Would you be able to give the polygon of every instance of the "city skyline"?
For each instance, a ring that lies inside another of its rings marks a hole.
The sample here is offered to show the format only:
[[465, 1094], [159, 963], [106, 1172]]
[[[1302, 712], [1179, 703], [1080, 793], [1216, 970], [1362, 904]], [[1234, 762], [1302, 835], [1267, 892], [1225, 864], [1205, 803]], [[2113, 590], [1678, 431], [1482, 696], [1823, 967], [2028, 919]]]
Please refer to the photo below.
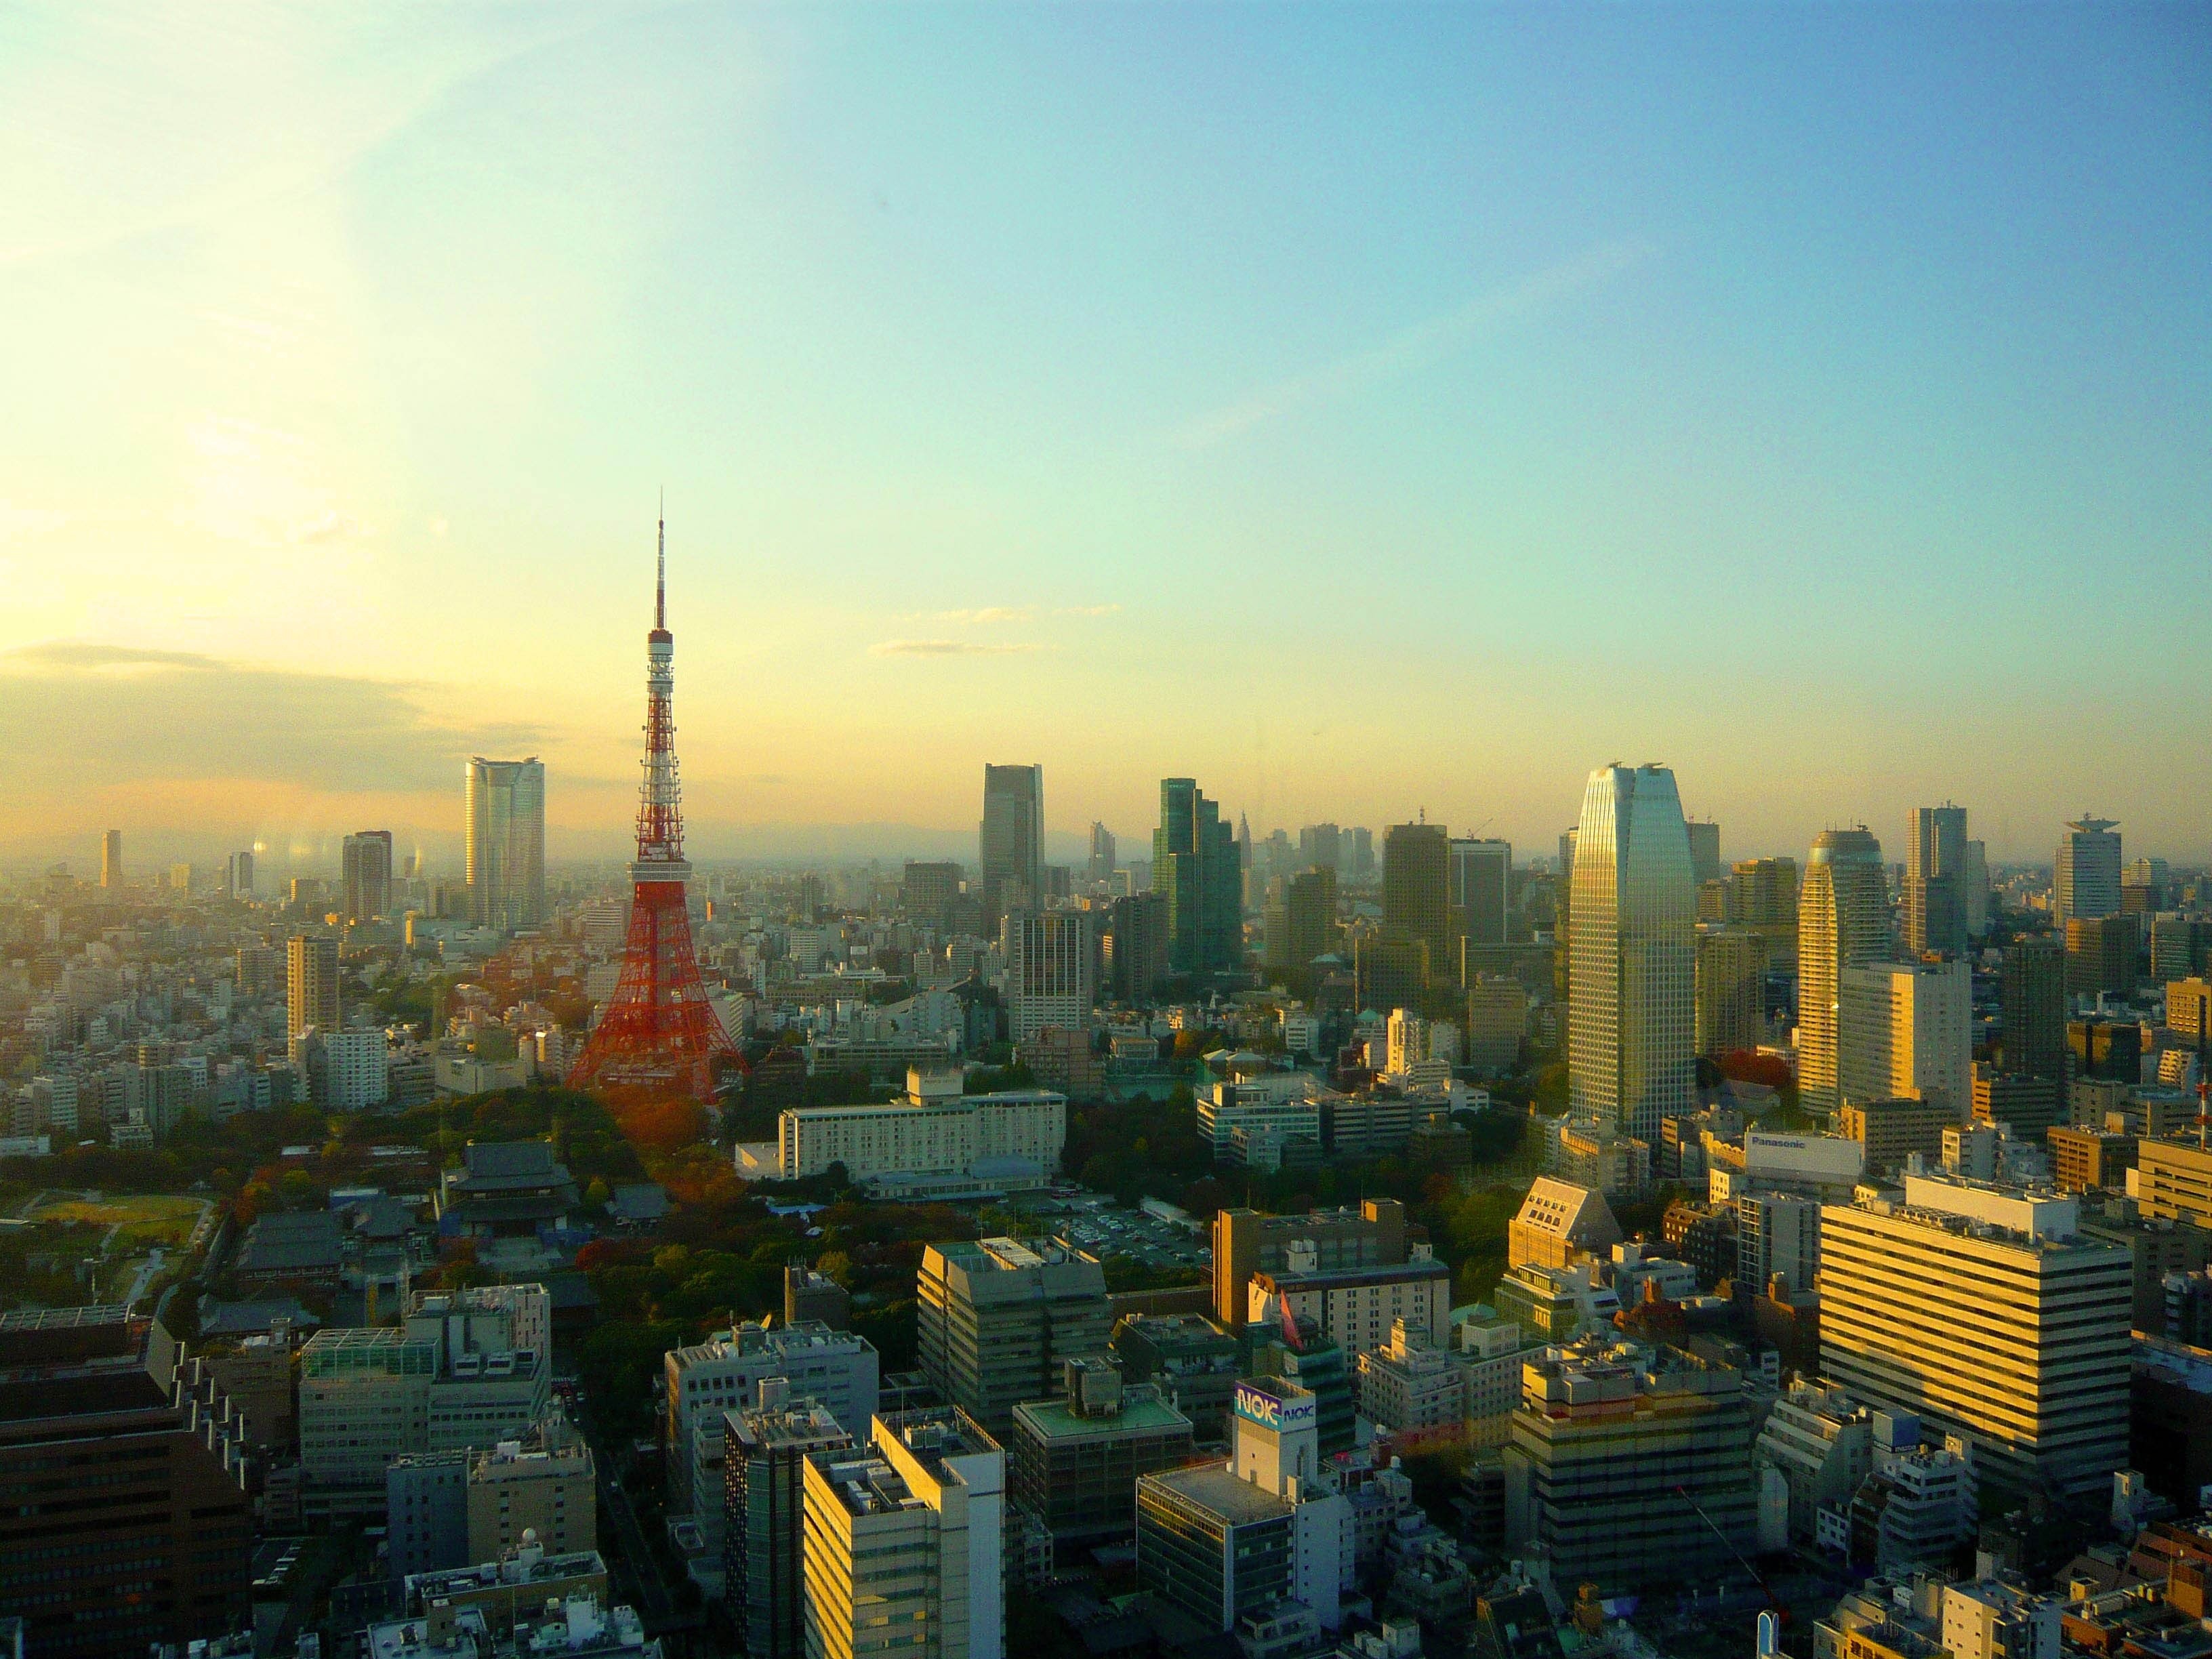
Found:
[[[1592, 765], [1662, 760], [1737, 854], [1802, 854], [1821, 828], [1864, 820], [1889, 839], [1914, 805], [1965, 801], [1997, 860], [2048, 860], [2058, 823], [2092, 809], [2123, 821], [2132, 848], [2185, 860], [2212, 853], [2160, 745], [2208, 708], [2202, 532], [2212, 501], [2190, 412], [2208, 401], [2206, 138], [2181, 69], [2203, 41], [2189, 13], [2047, 11], [1990, 30], [1945, 12], [1581, 13], [1191, 14], [1166, 54], [1145, 13], [908, 13], [857, 30], [846, 12], [480, 14], [398, 21], [238, 10], [207, 28], [72, 8], [0, 21], [0, 88], [31, 143], [1, 151], [0, 300], [15, 317], [0, 400], [19, 441], [0, 468], [0, 857], [62, 857], [109, 827], [288, 848], [383, 823], [426, 841], [455, 830], [449, 780], [471, 753], [544, 757], [550, 856], [620, 856], [634, 781], [632, 668], [617, 629], [648, 553], [649, 495], [669, 484], [674, 557], [703, 617], [688, 654], [688, 803], [702, 858], [758, 826], [971, 826], [979, 766], [1045, 760], [1056, 837], [1099, 819], [1141, 841], [1160, 777], [1185, 775], [1260, 825], [1429, 819], [1535, 848], [1557, 836]], [[2069, 653], [2057, 633], [2091, 590], [2162, 618], [2160, 650]], [[1423, 672], [1360, 688], [1373, 663], [1403, 657]]]

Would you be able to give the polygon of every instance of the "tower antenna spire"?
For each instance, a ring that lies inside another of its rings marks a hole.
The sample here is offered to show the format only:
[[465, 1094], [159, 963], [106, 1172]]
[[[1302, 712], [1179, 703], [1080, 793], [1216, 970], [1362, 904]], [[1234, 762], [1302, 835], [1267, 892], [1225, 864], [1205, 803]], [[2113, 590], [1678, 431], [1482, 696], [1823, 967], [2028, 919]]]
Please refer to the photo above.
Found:
[[655, 629], [665, 629], [665, 488], [661, 493], [659, 512], [655, 617]]

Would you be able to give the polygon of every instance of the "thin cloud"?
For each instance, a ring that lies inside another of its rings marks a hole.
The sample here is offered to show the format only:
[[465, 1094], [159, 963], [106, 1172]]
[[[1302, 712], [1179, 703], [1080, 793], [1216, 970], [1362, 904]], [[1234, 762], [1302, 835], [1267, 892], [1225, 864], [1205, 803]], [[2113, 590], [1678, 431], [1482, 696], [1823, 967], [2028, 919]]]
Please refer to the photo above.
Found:
[[1026, 622], [1031, 619], [1033, 612], [1026, 607], [989, 606], [978, 609], [958, 609], [934, 613], [936, 620], [950, 623], [975, 625]]
[[1515, 285], [1483, 295], [1453, 311], [1409, 328], [1378, 345], [1346, 356], [1316, 370], [1279, 381], [1185, 424], [1172, 435], [1179, 447], [1194, 450], [1209, 447], [1297, 410], [1336, 401], [1368, 386], [1427, 367], [1461, 351], [1487, 331], [1576, 292], [1604, 283], [1653, 257], [1656, 249], [1647, 241], [1630, 240], [1601, 245], [1574, 258], [1534, 274]]
[[1008, 655], [1031, 653], [1040, 648], [1033, 643], [988, 643], [942, 639], [927, 640], [904, 640], [884, 641], [869, 647], [870, 654], [883, 657], [908, 656], [930, 658]]
[[527, 722], [453, 727], [438, 717], [438, 687], [240, 664], [188, 652], [143, 649], [95, 641], [61, 641], [33, 645], [0, 655], [0, 775], [33, 779], [97, 776], [110, 784], [248, 781], [299, 785], [336, 794], [458, 787], [459, 762], [471, 752], [550, 748], [547, 732]]

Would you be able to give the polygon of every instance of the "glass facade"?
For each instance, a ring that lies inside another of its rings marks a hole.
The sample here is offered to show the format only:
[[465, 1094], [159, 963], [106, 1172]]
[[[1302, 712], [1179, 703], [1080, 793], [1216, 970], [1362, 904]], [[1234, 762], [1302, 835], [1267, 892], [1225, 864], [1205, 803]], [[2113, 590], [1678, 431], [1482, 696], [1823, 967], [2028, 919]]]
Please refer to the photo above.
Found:
[[1570, 1015], [1571, 1109], [1656, 1145], [1662, 1117], [1692, 1110], [1694, 1103], [1695, 898], [1687, 833], [1673, 774], [1666, 767], [1614, 765], [1593, 772], [1587, 787], [1572, 864]]
[[466, 872], [471, 924], [507, 932], [537, 927], [544, 921], [544, 778], [543, 763], [533, 758], [507, 763], [474, 757], [466, 765]]
[[1841, 977], [1844, 969], [1881, 960], [1888, 955], [1889, 908], [1880, 842], [1863, 827], [1824, 832], [1814, 843], [1800, 903], [1799, 930], [1798, 1075], [1801, 1104], [1806, 1111], [1829, 1112], [1841, 1103], [1838, 1042]]

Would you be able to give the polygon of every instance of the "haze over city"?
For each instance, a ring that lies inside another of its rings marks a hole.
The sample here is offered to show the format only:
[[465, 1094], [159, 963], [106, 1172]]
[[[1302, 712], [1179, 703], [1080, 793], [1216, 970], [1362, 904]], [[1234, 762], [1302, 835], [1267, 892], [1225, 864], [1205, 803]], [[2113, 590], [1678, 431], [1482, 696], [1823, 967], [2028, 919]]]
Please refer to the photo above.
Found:
[[247, 841], [318, 859], [367, 821], [449, 860], [466, 755], [540, 754], [554, 854], [620, 855], [635, 785], [637, 642], [665, 486], [693, 845], [701, 854], [939, 851], [972, 838], [981, 765], [1042, 757], [1049, 832], [1146, 831], [1161, 775], [1190, 775], [1256, 827], [1431, 818], [1542, 848], [1572, 820], [1590, 767], [1661, 759], [1739, 853], [1802, 853], [1821, 827], [1865, 819], [1887, 836], [1923, 799], [1968, 801], [1994, 860], [2045, 860], [2063, 818], [2102, 811], [2147, 854], [2203, 855], [2203, 791], [2181, 781], [2212, 707], [2208, 227], [2202, 9], [1903, 9], [1190, 10], [1164, 50], [1151, 9], [230, 9], [195, 15], [71, 6], [0, 15], [0, 308], [1, 846], [26, 860], [88, 855], [107, 826], [151, 856], [212, 857]]

